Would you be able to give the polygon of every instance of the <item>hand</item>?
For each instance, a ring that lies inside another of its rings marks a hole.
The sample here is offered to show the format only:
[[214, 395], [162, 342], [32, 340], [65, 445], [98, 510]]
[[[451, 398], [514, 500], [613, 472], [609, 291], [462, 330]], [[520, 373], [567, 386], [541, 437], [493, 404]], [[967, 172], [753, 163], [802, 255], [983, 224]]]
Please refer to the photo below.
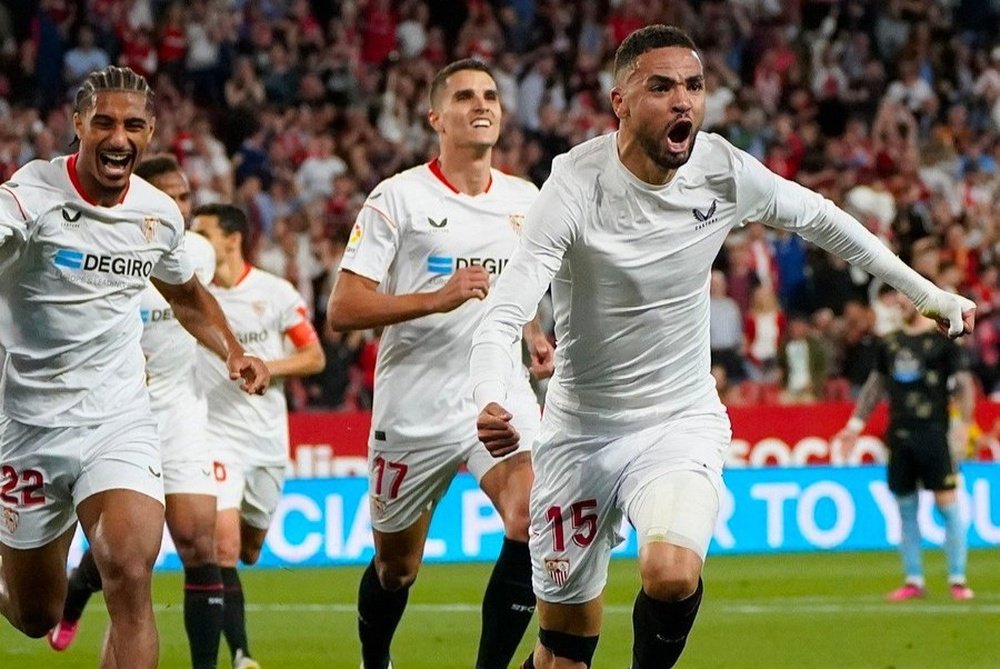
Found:
[[936, 320], [939, 331], [954, 338], [971, 333], [974, 327], [976, 306], [974, 302], [956, 294], [944, 291], [940, 291], [939, 295], [920, 310], [923, 315]]
[[493, 457], [502, 457], [517, 450], [519, 443], [519, 434], [510, 423], [512, 415], [496, 402], [491, 402], [481, 411], [477, 419], [477, 432], [480, 440]]
[[525, 340], [531, 360], [530, 369], [530, 373], [538, 380], [546, 379], [552, 376], [555, 369], [554, 352], [554, 348], [548, 338], [543, 335], [539, 335]]
[[838, 432], [831, 441], [831, 449], [835, 444], [839, 446], [841, 460], [846, 461], [853, 451], [861, 433], [849, 427], [845, 427]]
[[249, 394], [258, 395], [263, 395], [268, 387], [270, 380], [270, 374], [264, 362], [256, 357], [241, 354], [229, 356], [227, 362], [231, 381], [242, 379], [241, 388]]
[[471, 266], [458, 269], [449, 279], [446, 284], [435, 293], [438, 301], [435, 311], [440, 312], [450, 312], [470, 299], [485, 299], [489, 291], [490, 281], [488, 272], [482, 266]]

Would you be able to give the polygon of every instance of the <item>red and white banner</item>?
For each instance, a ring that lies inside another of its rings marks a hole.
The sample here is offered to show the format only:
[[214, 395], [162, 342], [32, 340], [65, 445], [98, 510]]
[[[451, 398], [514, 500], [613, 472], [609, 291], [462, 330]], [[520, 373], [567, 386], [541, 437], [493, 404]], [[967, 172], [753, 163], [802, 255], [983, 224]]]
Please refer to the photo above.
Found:
[[[849, 417], [854, 404], [847, 402], [791, 406], [730, 407], [729, 411], [733, 426], [733, 444], [729, 454], [728, 467], [803, 466], [815, 464], [849, 464], [884, 461], [884, 449], [881, 438], [886, 426], [886, 412], [884, 404], [878, 408], [869, 421], [863, 437], [849, 458], [844, 458], [833, 439]], [[291, 446], [294, 472], [300, 478], [362, 474], [366, 471], [365, 458], [371, 416], [366, 412], [324, 413], [298, 412], [290, 415]], [[1000, 403], [982, 401], [977, 407], [975, 459], [985, 461], [1000, 460], [997, 437], [1000, 432]]]

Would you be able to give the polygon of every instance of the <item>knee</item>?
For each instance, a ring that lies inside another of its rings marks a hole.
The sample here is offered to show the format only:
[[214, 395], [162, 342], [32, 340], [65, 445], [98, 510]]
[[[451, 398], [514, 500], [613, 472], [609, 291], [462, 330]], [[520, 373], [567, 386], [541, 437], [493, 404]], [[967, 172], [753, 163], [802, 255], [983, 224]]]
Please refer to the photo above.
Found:
[[527, 505], [521, 506], [519, 506], [503, 517], [505, 532], [505, 536], [510, 539], [522, 542], [527, 542], [529, 538], [530, 515]]
[[195, 567], [216, 562], [215, 542], [213, 535], [209, 533], [199, 536], [193, 535], [173, 536], [175, 547], [182, 563], [186, 567]]
[[651, 597], [657, 600], [667, 602], [678, 601], [686, 598], [692, 594], [697, 588], [700, 576], [700, 567], [693, 565], [681, 563], [651, 562], [640, 566], [640, 572], [643, 590]]
[[392, 592], [411, 587], [417, 578], [420, 563], [419, 558], [415, 560], [405, 559], [401, 560], [383, 561], [376, 558], [375, 565], [379, 581], [383, 589]]
[[140, 586], [151, 581], [151, 575], [155, 556], [149, 557], [135, 553], [125, 552], [107, 556], [98, 563], [105, 591], [120, 589], [137, 592], [136, 586]]

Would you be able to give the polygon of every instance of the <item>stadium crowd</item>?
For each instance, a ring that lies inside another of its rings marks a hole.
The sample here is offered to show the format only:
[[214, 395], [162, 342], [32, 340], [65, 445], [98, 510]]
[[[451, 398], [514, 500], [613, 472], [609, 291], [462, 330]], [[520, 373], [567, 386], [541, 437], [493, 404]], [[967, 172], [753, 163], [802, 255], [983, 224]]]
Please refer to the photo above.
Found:
[[[293, 282], [313, 311], [328, 363], [324, 372], [289, 386], [294, 408], [366, 408], [370, 400], [377, 338], [371, 333], [338, 334], [324, 325], [327, 301], [354, 219], [367, 193], [382, 178], [431, 158], [437, 141], [425, 118], [428, 86], [435, 71], [454, 58], [474, 56], [492, 65], [506, 113], [495, 157], [495, 167], [542, 184], [554, 156], [617, 125], [608, 100], [614, 50], [625, 36], [643, 24], [661, 22], [683, 27], [702, 46], [708, 93], [704, 130], [720, 133], [778, 173], [816, 190], [854, 214], [912, 266], [942, 285], [978, 302], [978, 328], [966, 342], [982, 393], [1000, 392], [1000, 146], [1000, 12], [988, 0], [740, 0], [725, 2], [702, 0], [362, 0], [341, 2], [261, 0], [45, 0], [0, 4], [0, 182], [33, 157], [47, 159], [73, 150], [72, 97], [86, 73], [114, 62], [148, 76], [156, 94], [157, 128], [150, 152], [172, 152], [191, 179], [196, 204], [236, 202], [251, 215], [254, 263]], [[875, 336], [899, 326], [897, 295], [798, 238], [751, 224], [730, 236], [712, 279], [712, 350], [720, 391], [728, 404], [845, 399], [855, 394], [874, 364]]]

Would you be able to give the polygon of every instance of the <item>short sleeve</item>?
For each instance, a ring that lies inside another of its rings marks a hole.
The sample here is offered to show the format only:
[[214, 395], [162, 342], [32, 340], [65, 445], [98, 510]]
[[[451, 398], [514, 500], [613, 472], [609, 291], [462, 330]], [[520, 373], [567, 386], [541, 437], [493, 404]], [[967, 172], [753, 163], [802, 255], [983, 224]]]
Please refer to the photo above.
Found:
[[185, 283], [194, 276], [194, 265], [185, 247], [185, 238], [182, 225], [173, 236], [170, 247], [160, 258], [153, 269], [152, 276], [166, 283], [177, 285]]
[[400, 222], [392, 202], [391, 195], [383, 188], [376, 188], [364, 204], [356, 220], [347, 245], [341, 265], [341, 269], [345, 269], [382, 284], [385, 279], [398, 251], [400, 239]]

